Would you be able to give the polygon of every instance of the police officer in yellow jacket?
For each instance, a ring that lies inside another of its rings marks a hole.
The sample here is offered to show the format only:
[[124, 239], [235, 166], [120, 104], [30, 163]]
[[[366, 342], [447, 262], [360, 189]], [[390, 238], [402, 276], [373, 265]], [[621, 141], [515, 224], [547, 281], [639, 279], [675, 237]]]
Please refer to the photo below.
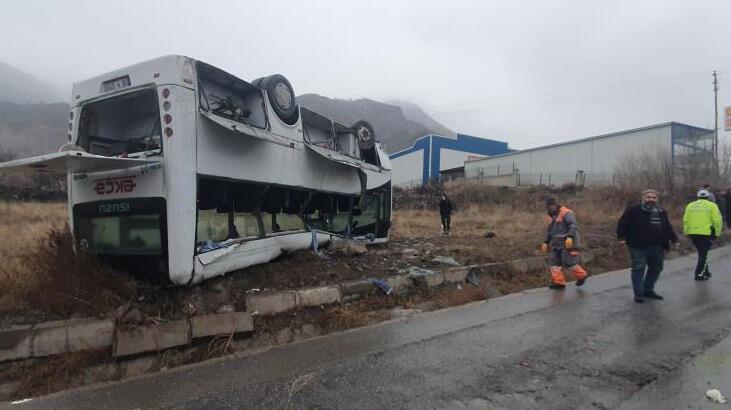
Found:
[[712, 276], [709, 270], [707, 260], [707, 256], [712, 244], [714, 238], [720, 237], [722, 230], [722, 219], [718, 205], [710, 200], [711, 194], [707, 189], [700, 189], [697, 193], [697, 200], [688, 204], [685, 210], [683, 218], [683, 226], [684, 234], [688, 236], [692, 241], [698, 252], [698, 259], [695, 274], [695, 280], [700, 281], [708, 280]]
[[574, 212], [567, 208], [558, 204], [555, 199], [550, 198], [545, 202], [550, 221], [547, 231], [545, 240], [541, 246], [541, 250], [545, 253], [549, 252], [549, 262], [552, 279], [549, 288], [556, 289], [565, 289], [566, 281], [563, 270], [564, 268], [577, 279], [576, 286], [582, 286], [586, 280], [588, 275], [585, 269], [579, 264], [580, 258], [578, 250], [578, 227]]

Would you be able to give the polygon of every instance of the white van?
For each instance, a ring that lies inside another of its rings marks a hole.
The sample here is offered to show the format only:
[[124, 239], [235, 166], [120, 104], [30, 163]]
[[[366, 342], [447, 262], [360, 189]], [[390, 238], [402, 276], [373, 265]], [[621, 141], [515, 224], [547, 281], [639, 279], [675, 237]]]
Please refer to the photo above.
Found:
[[284, 252], [301, 249], [326, 242], [336, 236], [361, 237], [373, 243], [388, 240], [391, 217], [391, 168], [387, 155], [376, 141], [372, 126], [362, 121], [347, 127], [297, 105], [291, 85], [281, 74], [247, 82], [212, 66], [184, 56], [164, 56], [74, 84], [68, 127], [68, 143], [57, 153], [0, 164], [0, 173], [68, 173], [69, 216], [77, 244], [94, 252], [116, 268], [151, 278], [158, 277], [179, 285], [195, 283], [231, 271], [272, 260]]

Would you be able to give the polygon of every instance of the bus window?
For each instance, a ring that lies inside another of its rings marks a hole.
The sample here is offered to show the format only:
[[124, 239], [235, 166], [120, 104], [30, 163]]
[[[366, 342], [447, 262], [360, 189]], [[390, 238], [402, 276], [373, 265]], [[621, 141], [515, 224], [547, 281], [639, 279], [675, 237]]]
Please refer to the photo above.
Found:
[[87, 104], [82, 107], [80, 119], [78, 145], [85, 149], [88, 153], [106, 156], [115, 156], [145, 152], [149, 153], [160, 152], [162, 148], [161, 127], [157, 93], [152, 89], [147, 89], [118, 96]]
[[354, 209], [353, 218], [353, 235], [364, 235], [369, 233], [376, 234], [379, 220], [381, 215], [379, 211], [381, 196], [376, 192], [368, 192], [366, 195], [365, 204], [362, 208]]
[[281, 213], [271, 213], [263, 214], [263, 222], [266, 235], [267, 234], [277, 233], [291, 231], [300, 231], [305, 229], [304, 221], [298, 215], [279, 212]]
[[196, 234], [198, 242], [205, 242], [210, 240], [214, 242], [223, 241], [229, 238], [228, 213], [219, 212], [215, 209], [211, 209], [209, 210], [198, 210], [198, 217]]
[[197, 66], [198, 76], [199, 97], [201, 109], [226, 118], [261, 128], [266, 128], [266, 115], [264, 109], [264, 100], [261, 90], [257, 87], [221, 70], [206, 64], [198, 62]]

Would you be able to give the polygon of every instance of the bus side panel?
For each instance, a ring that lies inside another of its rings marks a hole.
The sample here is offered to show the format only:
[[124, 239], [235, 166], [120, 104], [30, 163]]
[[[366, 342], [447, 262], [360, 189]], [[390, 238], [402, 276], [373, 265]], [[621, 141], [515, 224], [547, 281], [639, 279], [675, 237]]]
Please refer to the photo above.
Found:
[[239, 180], [292, 186], [321, 191], [357, 194], [361, 189], [356, 169], [324, 158], [305, 149], [302, 143], [293, 143], [293, 147], [278, 145], [234, 132], [212, 123], [204, 118], [200, 118], [199, 123], [197, 160], [198, 174], [221, 177]]
[[163, 151], [165, 158], [164, 162], [168, 236], [168, 255], [169, 277], [174, 284], [183, 285], [191, 282], [194, 268], [193, 261], [195, 242], [196, 198], [196, 154], [196, 122], [197, 112], [195, 91], [177, 86], [163, 86], [170, 89], [170, 95], [166, 100], [160, 95], [161, 102], [168, 101], [172, 104], [169, 113], [172, 117], [172, 122], [168, 124], [163, 123], [163, 128], [170, 127], [173, 131], [172, 137], [164, 136]]

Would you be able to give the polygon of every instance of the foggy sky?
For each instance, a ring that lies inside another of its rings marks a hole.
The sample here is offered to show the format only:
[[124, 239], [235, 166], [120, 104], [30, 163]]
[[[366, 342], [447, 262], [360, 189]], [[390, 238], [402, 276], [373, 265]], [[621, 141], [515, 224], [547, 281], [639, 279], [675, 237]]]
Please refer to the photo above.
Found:
[[673, 0], [639, 1], [540, 0], [528, 1], [398, 1], [394, 0], [326, 1], [65, 1], [3, 0], [0, 15], [0, 60], [26, 71], [70, 94], [70, 83], [164, 54], [182, 54], [197, 58], [249, 80], [277, 72], [287, 76], [298, 94], [312, 92], [332, 97], [407, 100], [420, 105], [437, 120], [458, 132], [508, 141], [514, 148], [525, 148], [668, 121], [677, 121], [705, 127], [713, 126], [712, 70], [718, 70], [721, 80], [720, 107], [731, 104], [731, 1], [677, 1]]

